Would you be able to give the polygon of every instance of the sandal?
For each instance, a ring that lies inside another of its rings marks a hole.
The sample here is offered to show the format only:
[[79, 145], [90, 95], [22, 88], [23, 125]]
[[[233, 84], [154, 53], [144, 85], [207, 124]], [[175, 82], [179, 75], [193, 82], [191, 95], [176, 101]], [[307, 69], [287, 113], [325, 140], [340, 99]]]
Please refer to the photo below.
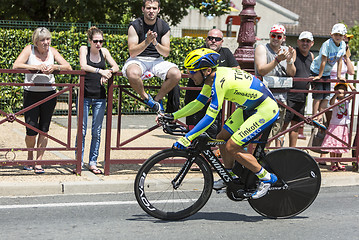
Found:
[[43, 174], [45, 172], [43, 168], [39, 167], [41, 168], [38, 167], [35, 167], [34, 170], [35, 174]]
[[103, 174], [102, 170], [98, 168], [93, 168], [92, 170], [91, 168], [88, 170], [95, 174]]
[[30, 171], [34, 169], [33, 168], [32, 166], [24, 166], [23, 169], [26, 170]]
[[334, 165], [332, 167], [331, 165], [331, 170], [334, 172], [338, 171], [338, 167]]

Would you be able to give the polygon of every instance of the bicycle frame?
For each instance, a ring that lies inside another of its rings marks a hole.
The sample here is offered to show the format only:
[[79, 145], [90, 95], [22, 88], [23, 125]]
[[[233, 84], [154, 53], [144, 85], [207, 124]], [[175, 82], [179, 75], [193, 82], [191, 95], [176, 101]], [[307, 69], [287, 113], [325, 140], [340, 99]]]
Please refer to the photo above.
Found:
[[[200, 136], [194, 141], [197, 141], [193, 144], [193, 148], [187, 150], [191, 156], [190, 160], [187, 160], [180, 171], [177, 175], [172, 181], [173, 189], [177, 189], [181, 184], [186, 175], [189, 171], [196, 158], [201, 153], [206, 160], [210, 164], [227, 186], [233, 189], [239, 189], [238, 184], [235, 184], [233, 178], [226, 169], [222, 163], [215, 155], [211, 149], [212, 146], [214, 146], [226, 144], [226, 141], [220, 140], [212, 140], [206, 136]], [[252, 143], [257, 143], [257, 145], [253, 155], [255, 156], [258, 162], [265, 157], [265, 153], [264, 148], [266, 144], [271, 128], [271, 126], [264, 130], [259, 141], [252, 141]], [[241, 173], [236, 175], [243, 177]]]

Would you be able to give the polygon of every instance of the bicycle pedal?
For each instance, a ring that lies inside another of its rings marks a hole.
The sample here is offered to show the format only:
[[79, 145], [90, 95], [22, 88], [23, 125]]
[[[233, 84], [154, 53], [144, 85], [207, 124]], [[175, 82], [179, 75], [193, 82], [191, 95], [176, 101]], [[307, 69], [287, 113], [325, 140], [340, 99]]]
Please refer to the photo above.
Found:
[[226, 193], [226, 188], [222, 189], [220, 189], [216, 190], [217, 195], [218, 194], [221, 194]]

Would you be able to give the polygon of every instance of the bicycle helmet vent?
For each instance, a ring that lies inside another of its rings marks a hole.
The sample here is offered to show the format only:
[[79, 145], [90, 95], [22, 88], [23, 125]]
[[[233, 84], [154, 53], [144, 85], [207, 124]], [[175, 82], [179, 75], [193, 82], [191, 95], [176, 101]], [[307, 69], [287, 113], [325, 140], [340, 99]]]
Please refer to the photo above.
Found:
[[220, 54], [212, 50], [205, 48], [202, 48], [191, 51], [186, 57], [184, 63], [184, 67], [188, 69], [193, 71], [205, 69], [209, 68], [214, 68], [218, 66], [218, 61]]

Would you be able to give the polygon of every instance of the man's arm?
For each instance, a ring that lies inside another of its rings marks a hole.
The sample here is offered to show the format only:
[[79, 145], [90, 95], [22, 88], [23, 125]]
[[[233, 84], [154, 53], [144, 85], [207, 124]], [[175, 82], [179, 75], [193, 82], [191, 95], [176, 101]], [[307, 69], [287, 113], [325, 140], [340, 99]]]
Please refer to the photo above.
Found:
[[288, 55], [286, 56], [287, 68], [286, 70], [288, 78], [289, 77], [294, 77], [296, 73], [296, 68], [294, 64], [294, 63], [296, 56], [296, 51], [292, 48], [294, 47], [289, 46], [288, 49]]
[[200, 93], [197, 98], [189, 103], [181, 109], [173, 113], [174, 119], [178, 119], [184, 117], [192, 115], [200, 110], [204, 107], [208, 100], [211, 94], [211, 86], [205, 84], [202, 89]]
[[139, 38], [136, 31], [132, 25], [131, 25], [128, 30], [128, 45], [130, 57], [135, 57], [137, 56], [145, 50], [151, 42], [147, 38], [143, 41], [140, 44], [139, 42]]
[[161, 43], [158, 43], [156, 39], [156, 37], [152, 42], [159, 54], [160, 53], [162, 56], [167, 57], [168, 57], [170, 52], [170, 31], [168, 31], [161, 39]]
[[266, 50], [264, 46], [262, 45], [258, 45], [255, 50], [255, 62], [256, 68], [260, 76], [264, 76], [274, 69], [277, 65], [279, 62], [275, 59], [268, 63], [267, 62]]

